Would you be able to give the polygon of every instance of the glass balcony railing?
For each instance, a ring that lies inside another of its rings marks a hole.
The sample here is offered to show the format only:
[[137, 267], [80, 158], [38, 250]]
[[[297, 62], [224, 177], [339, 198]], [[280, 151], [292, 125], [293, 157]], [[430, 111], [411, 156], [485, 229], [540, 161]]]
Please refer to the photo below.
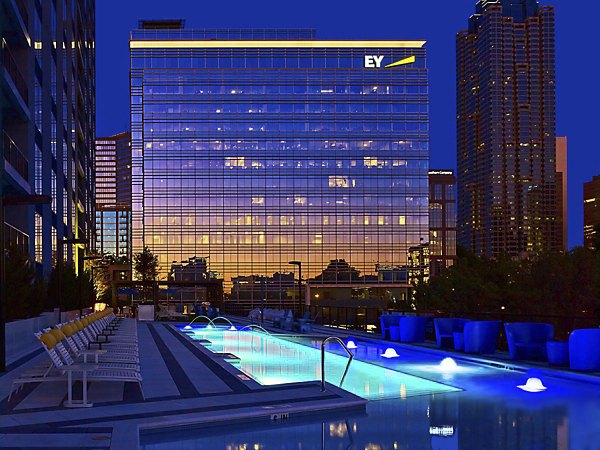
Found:
[[6, 161], [22, 176], [24, 180], [28, 180], [28, 160], [26, 157], [16, 144], [5, 131], [2, 131], [2, 138], [4, 149], [4, 156]]
[[18, 66], [14, 57], [5, 39], [2, 41], [3, 59], [3, 64], [6, 70], [11, 78], [26, 105], [28, 103], [28, 90], [26, 81]]

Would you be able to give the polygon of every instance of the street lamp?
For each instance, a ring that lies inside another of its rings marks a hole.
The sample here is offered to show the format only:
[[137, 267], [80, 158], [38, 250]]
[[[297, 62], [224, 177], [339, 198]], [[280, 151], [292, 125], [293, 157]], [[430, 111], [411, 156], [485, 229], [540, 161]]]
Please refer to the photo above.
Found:
[[289, 261], [289, 263], [287, 264], [293, 265], [297, 265], [299, 274], [298, 281], [298, 297], [299, 307], [298, 311], [302, 314], [302, 302], [301, 297], [302, 269], [301, 271], [302, 264], [300, 261], [292, 260], [294, 261]]
[[2, 174], [0, 171], [0, 371], [3, 372], [6, 370], [6, 356], [5, 333], [6, 303], [6, 295], [5, 291], [6, 279], [6, 272], [5, 237], [4, 233], [5, 229], [5, 206], [28, 205], [39, 205], [51, 203], [51, 197], [44, 195], [14, 195], [2, 196]]

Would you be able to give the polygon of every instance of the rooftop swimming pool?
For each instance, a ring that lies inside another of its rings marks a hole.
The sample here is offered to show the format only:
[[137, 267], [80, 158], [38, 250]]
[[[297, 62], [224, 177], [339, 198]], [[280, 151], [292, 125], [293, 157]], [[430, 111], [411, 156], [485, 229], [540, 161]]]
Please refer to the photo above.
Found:
[[[225, 353], [235, 355], [238, 359], [227, 359], [230, 363], [262, 385], [268, 385], [321, 380], [321, 362], [320, 341], [308, 339], [297, 340], [253, 331], [230, 331], [226, 329], [212, 329], [201, 328], [186, 332], [192, 339], [211, 342], [202, 344], [213, 353]], [[369, 400], [396, 397], [404, 397], [458, 391], [454, 387], [420, 377], [396, 371], [388, 367], [375, 365], [361, 359], [362, 353], [356, 349], [355, 358], [351, 363], [346, 377], [341, 387], [350, 392]], [[326, 381], [339, 386], [349, 360], [340, 345], [333, 343], [327, 344], [325, 376]]]
[[[447, 354], [367, 339], [354, 339], [357, 347], [343, 388], [368, 399], [366, 414], [338, 413], [333, 417], [291, 418], [285, 422], [196, 428], [183, 431], [141, 435], [143, 449], [185, 448], [241, 450], [278, 449], [366, 449], [370, 450], [427, 449], [443, 450], [466, 449], [600, 449], [600, 385], [555, 378], [540, 372], [525, 373], [457, 359], [457, 366], [441, 362]], [[198, 328], [184, 331], [195, 340], [207, 340], [206, 348], [216, 353], [231, 353], [240, 359], [232, 363], [240, 370], [261, 384], [267, 385], [320, 379], [320, 339], [272, 336], [256, 332]], [[341, 346], [332, 344], [327, 346], [326, 363], [326, 380], [338, 386], [347, 361]], [[535, 393], [519, 390], [530, 376], [540, 377], [548, 390]], [[394, 348], [400, 356], [389, 359], [382, 357], [388, 347]]]

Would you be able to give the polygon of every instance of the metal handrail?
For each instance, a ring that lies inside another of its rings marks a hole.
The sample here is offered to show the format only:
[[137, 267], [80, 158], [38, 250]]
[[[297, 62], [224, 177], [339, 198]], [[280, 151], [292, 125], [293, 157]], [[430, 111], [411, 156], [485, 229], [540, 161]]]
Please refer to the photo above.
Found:
[[340, 383], [339, 387], [341, 388], [349, 369], [351, 363], [353, 359], [353, 355], [347, 347], [343, 340], [336, 336], [331, 336], [324, 339], [321, 344], [321, 392], [325, 392], [325, 346], [327, 342], [331, 340], [336, 341], [340, 344], [347, 353], [349, 358], [346, 368], [342, 377]]

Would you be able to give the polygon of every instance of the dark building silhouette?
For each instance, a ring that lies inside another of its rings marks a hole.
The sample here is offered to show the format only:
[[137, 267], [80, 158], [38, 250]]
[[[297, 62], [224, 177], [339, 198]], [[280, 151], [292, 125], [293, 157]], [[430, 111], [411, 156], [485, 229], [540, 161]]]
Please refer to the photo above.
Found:
[[598, 237], [597, 235], [600, 229], [600, 175], [593, 177], [592, 181], [584, 183], [584, 245], [586, 248], [595, 249], [598, 241]]
[[562, 248], [562, 226], [557, 216], [555, 94], [555, 52], [554, 11], [552, 7], [540, 6], [536, 0], [480, 0], [476, 6], [476, 13], [469, 19], [469, 29], [457, 34], [457, 119], [458, 243], [479, 254], [494, 256], [505, 253], [515, 256]]
[[52, 198], [51, 204], [29, 206], [7, 207], [4, 230], [10, 239], [25, 249], [36, 262], [39, 271], [48, 275], [57, 255], [63, 253], [65, 261], [74, 261], [79, 268], [85, 251], [84, 245], [63, 245], [63, 239], [85, 239], [93, 245], [94, 230], [93, 153], [95, 130], [95, 2], [91, 0], [66, 0], [57, 2], [37, 0], [24, 1], [8, 1], [0, 3], [0, 181], [0, 195], [46, 195]]

